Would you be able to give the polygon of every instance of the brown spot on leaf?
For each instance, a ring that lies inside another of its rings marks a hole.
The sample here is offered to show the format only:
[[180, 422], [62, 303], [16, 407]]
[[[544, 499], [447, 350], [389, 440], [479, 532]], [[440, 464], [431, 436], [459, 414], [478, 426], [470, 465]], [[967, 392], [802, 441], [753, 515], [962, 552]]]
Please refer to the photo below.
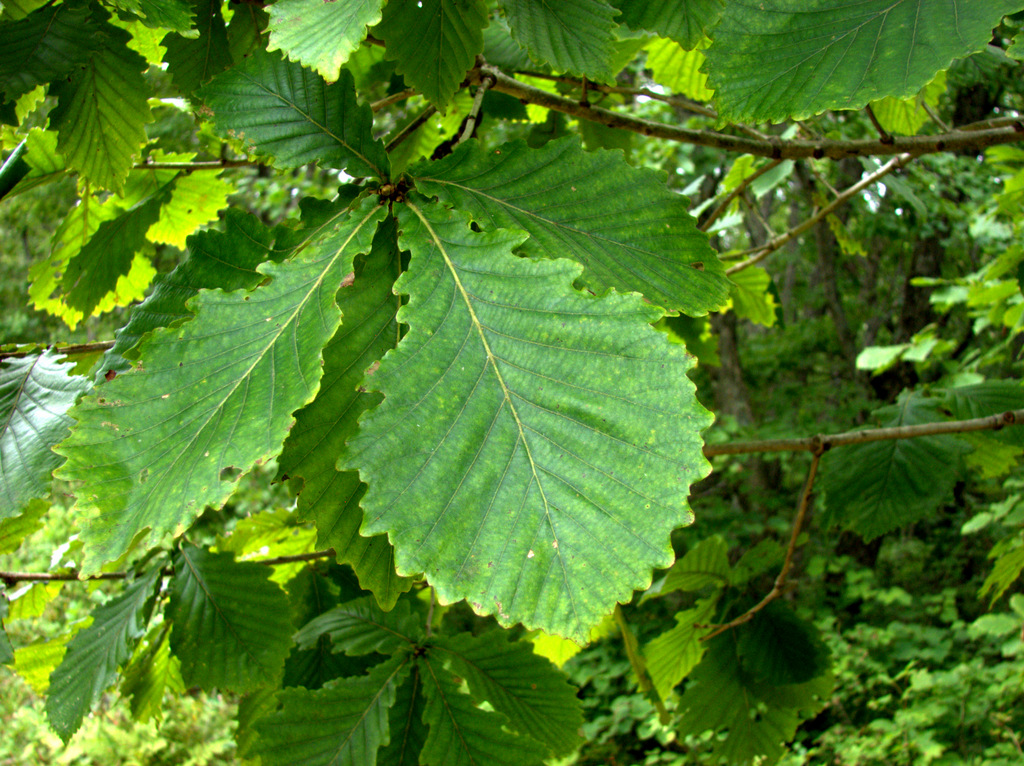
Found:
[[380, 361], [375, 361], [366, 369], [365, 373], [367, 376], [372, 375], [379, 369], [380, 365]]
[[355, 272], [353, 271], [346, 275], [343, 279], [340, 286], [343, 288], [351, 286], [355, 280]]

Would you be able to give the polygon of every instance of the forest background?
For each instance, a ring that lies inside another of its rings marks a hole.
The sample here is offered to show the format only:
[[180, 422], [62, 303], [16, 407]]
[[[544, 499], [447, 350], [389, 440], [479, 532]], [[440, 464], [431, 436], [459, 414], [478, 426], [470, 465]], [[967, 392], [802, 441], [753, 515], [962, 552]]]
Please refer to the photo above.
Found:
[[[1024, 268], [1024, 3], [564, 0], [460, 0], [240, 3], [128, 0], [106, 3], [16, 1], [0, 13], [0, 291], [0, 449], [0, 673], [1, 763], [696, 763], [1009, 764], [1023, 761], [1024, 501], [1021, 365]], [[478, 510], [505, 485], [481, 445], [509, 410], [534, 470], [524, 493], [544, 487], [536, 465], [570, 485], [569, 471], [527, 434], [576, 445], [590, 478], [571, 487], [607, 516], [523, 549], [501, 574], [562, 566], [563, 590], [540, 578], [506, 591], [471, 565], [513, 534]], [[390, 405], [463, 389], [444, 372], [471, 362], [462, 348], [480, 340], [480, 367], [502, 392], [486, 412], [467, 394], [449, 424], [463, 448], [432, 486], [419, 452], [441, 450]], [[550, 394], [572, 413], [570, 427], [528, 420], [513, 366], [580, 392]], [[253, 399], [217, 398], [201, 428], [188, 418], [207, 380], [223, 373]], [[289, 316], [290, 358], [251, 321], [257, 303]], [[458, 472], [474, 491], [452, 526], [434, 495]], [[570, 308], [594, 320], [570, 338], [545, 322]], [[392, 472], [418, 491], [416, 509], [386, 496]], [[436, 551], [408, 544], [424, 518], [441, 530]], [[462, 310], [463, 336], [430, 301], [441, 293]], [[550, 336], [570, 347], [570, 357], [521, 351]], [[294, 307], [295, 291], [318, 302], [317, 322]], [[165, 463], [151, 451], [179, 439], [184, 447]], [[592, 566], [574, 570], [558, 544]]]

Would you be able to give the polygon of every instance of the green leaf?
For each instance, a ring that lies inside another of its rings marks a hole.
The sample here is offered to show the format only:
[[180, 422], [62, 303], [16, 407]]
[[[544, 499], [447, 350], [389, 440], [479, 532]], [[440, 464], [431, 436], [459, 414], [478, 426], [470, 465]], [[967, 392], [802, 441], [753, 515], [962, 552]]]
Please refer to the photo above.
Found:
[[43, 696], [49, 687], [51, 674], [60, 663], [67, 649], [67, 644], [74, 637], [68, 633], [48, 641], [35, 643], [15, 649], [14, 671], [23, 678], [37, 695]]
[[103, 46], [82, 64], [77, 65], [66, 83], [60, 85], [58, 107], [50, 116], [51, 122], [58, 125], [58, 147], [70, 167], [100, 187], [121, 193], [129, 171], [147, 140], [145, 124], [154, 121], [147, 100], [151, 94], [150, 86], [141, 74], [149, 65], [140, 55], [126, 47], [130, 35], [123, 30], [106, 24], [102, 38]]
[[383, 0], [350, 0], [344, 3], [328, 2], [321, 0], [280, 0], [269, 6], [270, 22], [270, 50], [280, 49], [290, 59], [301, 63], [315, 70], [327, 81], [337, 81], [341, 67], [366, 37], [368, 27], [380, 22]]
[[203, 172], [179, 175], [171, 190], [170, 197], [160, 209], [159, 219], [146, 232], [146, 239], [157, 244], [165, 244], [180, 248], [187, 247], [187, 237], [200, 227], [218, 220], [218, 213], [226, 207], [228, 198], [235, 190], [233, 185], [219, 177], [220, 173]]
[[774, 568], [781, 566], [785, 556], [785, 549], [777, 540], [766, 538], [745, 551], [732, 569], [730, 576], [730, 583], [735, 587], [740, 587], [760, 575]]
[[66, 743], [79, 727], [84, 717], [116, 678], [118, 668], [130, 659], [134, 643], [144, 634], [160, 574], [159, 569], [154, 569], [130, 585], [122, 595], [93, 611], [91, 624], [76, 635], [70, 642], [60, 664], [52, 673], [46, 703], [47, 717], [52, 727]]
[[192, 28], [192, 9], [189, 3], [184, 0], [112, 0], [111, 4], [118, 8], [128, 11], [138, 17], [146, 27], [157, 29], [168, 29], [179, 32], [185, 32]]
[[73, 364], [64, 362], [60, 354], [47, 350], [38, 356], [12, 357], [0, 362], [0, 501], [0, 520], [17, 516], [31, 499], [43, 496], [48, 490], [52, 472], [63, 460], [50, 449], [66, 436], [72, 421], [67, 413], [77, 398], [91, 387], [87, 378], [70, 375]]
[[422, 634], [421, 621], [411, 613], [408, 600], [399, 601], [395, 608], [388, 612], [383, 611], [372, 598], [363, 598], [348, 602], [325, 612], [306, 624], [295, 636], [296, 643], [302, 649], [310, 648], [322, 635], [329, 635], [337, 651], [353, 656], [374, 652], [390, 654], [413, 644]]
[[537, 742], [524, 736], [516, 736], [503, 729], [506, 720], [503, 715], [476, 707], [468, 695], [460, 693], [451, 675], [428, 657], [420, 662], [424, 693], [426, 700], [423, 720], [430, 728], [420, 756], [420, 763], [432, 766], [476, 766], [482, 764], [497, 766], [541, 766], [547, 750]]
[[43, 526], [41, 518], [49, 509], [49, 503], [39, 499], [29, 501], [24, 507], [24, 511], [18, 515], [0, 520], [0, 555], [12, 553], [17, 550], [25, 539]]
[[907, 98], [915, 95], [941, 70], [948, 68], [952, 61], [983, 49], [1003, 15], [1020, 10], [1020, 0], [991, 0], [981, 3], [964, 0], [864, 0], [854, 3], [837, 3], [830, 0], [773, 0], [768, 9], [758, 0], [730, 0], [714, 33], [714, 42], [707, 52], [710, 87], [715, 91], [720, 118], [725, 121], [780, 121], [788, 118], [803, 119], [830, 109], [856, 109], [883, 97]]
[[188, 237], [189, 257], [169, 274], [158, 276], [152, 292], [143, 303], [134, 308], [126, 326], [117, 331], [115, 345], [106, 352], [98, 369], [100, 377], [111, 371], [119, 373], [131, 367], [123, 356], [136, 346], [145, 333], [174, 324], [193, 315], [186, 303], [200, 293], [200, 289], [220, 287], [226, 292], [242, 289], [250, 290], [258, 286], [266, 277], [255, 269], [266, 260], [279, 260], [286, 252], [272, 252], [273, 238], [269, 230], [255, 217], [236, 208], [229, 208], [225, 215], [224, 232], [212, 231], [201, 232]]
[[472, 215], [485, 228], [521, 228], [531, 235], [521, 248], [529, 257], [573, 257], [585, 266], [581, 285], [599, 293], [612, 286], [621, 292], [638, 290], [658, 305], [698, 316], [726, 304], [729, 284], [722, 265], [687, 211], [687, 199], [666, 189], [663, 176], [653, 171], [633, 168], [616, 152], [584, 152], [575, 138], [553, 141], [534, 151], [521, 142], [512, 142], [489, 152], [474, 140], [460, 146], [447, 158], [410, 169], [418, 189]]
[[252, 562], [236, 562], [232, 553], [214, 553], [189, 545], [182, 545], [175, 561], [175, 575], [171, 583], [171, 594], [166, 616], [173, 624], [170, 639], [170, 647], [181, 662], [181, 674], [186, 686], [198, 686], [207, 690], [217, 688], [241, 693], [279, 681], [285, 658], [291, 647], [292, 629], [287, 598], [282, 590], [269, 580], [271, 568]]
[[915, 135], [931, 118], [925, 106], [935, 108], [946, 89], [946, 72], [941, 72], [914, 97], [907, 99], [898, 99], [890, 96], [871, 104], [874, 113], [883, 129], [891, 133], [906, 135]]
[[431, 650], [450, 657], [452, 671], [467, 682], [471, 694], [479, 705], [486, 701], [498, 712], [507, 717], [511, 728], [523, 735], [537, 740], [550, 748], [552, 757], [566, 755], [579, 747], [582, 742], [578, 733], [583, 723], [582, 712], [576, 691], [550, 662], [534, 653], [528, 641], [509, 642], [508, 632], [497, 630], [477, 636], [466, 633], [448, 637], [439, 637]]
[[130, 272], [136, 253], [146, 244], [146, 231], [159, 220], [162, 205], [170, 198], [171, 189], [165, 186], [161, 191], [140, 201], [116, 217], [102, 222], [81, 249], [66, 262], [62, 284], [67, 305], [87, 316], [93, 313], [103, 298], [117, 287], [118, 280]]
[[231, 66], [233, 62], [224, 21], [219, 0], [194, 0], [192, 7], [196, 15], [198, 36], [184, 37], [178, 34], [167, 34], [160, 43], [168, 50], [164, 58], [173, 83], [185, 95], [191, 95], [201, 86]]
[[713, 96], [713, 92], [707, 88], [707, 75], [700, 70], [706, 55], [700, 50], [685, 50], [677, 43], [671, 40], [657, 39], [648, 44], [646, 66], [651, 69], [654, 80], [675, 92], [697, 101], [709, 101]]
[[687, 50], [693, 49], [718, 22], [724, 6], [724, 0], [670, 0], [611, 0], [620, 11], [617, 22], [632, 30], [652, 32], [664, 38], [670, 38]]
[[988, 555], [995, 560], [992, 572], [988, 575], [979, 592], [979, 597], [984, 598], [991, 593], [990, 600], [990, 606], [994, 604], [1019, 577], [1024, 570], [1024, 535], [1006, 538], [995, 545]]
[[767, 271], [760, 267], [751, 267], [731, 275], [733, 308], [737, 316], [767, 327], [773, 326], [776, 322], [778, 306], [775, 301], [775, 297], [771, 291], [771, 277]]
[[122, 696], [128, 699], [133, 719], [143, 722], [153, 718], [159, 721], [162, 716], [162, 705], [166, 693], [183, 694], [186, 690], [180, 674], [180, 661], [170, 653], [170, 647], [168, 639], [168, 623], [156, 629], [153, 642], [137, 655], [125, 669], [120, 691]]
[[609, 64], [614, 53], [616, 9], [602, 0], [503, 0], [506, 16], [513, 38], [528, 51], [533, 58], [551, 64], [556, 71], [585, 76], [594, 80], [605, 82], [611, 81], [616, 74]]
[[[1024, 388], [1019, 380], [991, 380], [978, 384], [943, 390], [935, 393], [943, 398], [943, 404], [954, 419], [971, 419], [1001, 414], [1008, 411], [1024, 408]], [[993, 438], [1019, 446], [1024, 445], [1024, 429], [1014, 428], [1007, 428], [987, 433]]]
[[[828, 454], [823, 467], [822, 482], [826, 492], [826, 510], [822, 518], [823, 524], [841, 526], [856, 532], [868, 540], [927, 516], [948, 498], [959, 475], [963, 456], [972, 450], [968, 443], [954, 435], [936, 435], [852, 445]], [[897, 404], [879, 411], [879, 415], [889, 418], [882, 426], [894, 427], [944, 421], [934, 399], [904, 394]]]
[[412, 581], [395, 574], [394, 551], [384, 534], [365, 538], [358, 533], [364, 517], [359, 502], [366, 489], [356, 471], [338, 471], [335, 466], [347, 439], [355, 434], [357, 417], [380, 402], [380, 395], [357, 391], [365, 371], [398, 342], [399, 330], [395, 317], [400, 301], [391, 288], [401, 267], [394, 219], [388, 218], [379, 228], [366, 259], [356, 263], [353, 281], [339, 291], [337, 300], [343, 316], [343, 325], [324, 349], [324, 373], [318, 398], [296, 414], [296, 422], [284, 446], [279, 462], [279, 475], [304, 480], [298, 502], [299, 518], [316, 521], [319, 548], [334, 548], [338, 561], [352, 566], [364, 589], [372, 591], [383, 609], [391, 609], [400, 594], [410, 589]]
[[12, 102], [38, 85], [46, 84], [66, 76], [78, 65], [87, 60], [100, 46], [97, 34], [100, 26], [88, 6], [69, 3], [48, 4], [15, 22], [0, 22], [0, 36], [5, 41], [0, 50], [0, 94], [8, 101]]
[[737, 651], [742, 668], [753, 676], [773, 686], [781, 686], [807, 682], [826, 671], [829, 664], [829, 652], [815, 627], [797, 617], [789, 607], [775, 601], [756, 614], [752, 620], [739, 628]]
[[[586, 641], [591, 626], [634, 589], [648, 586], [651, 567], [668, 565], [672, 555], [667, 533], [692, 519], [686, 500], [689, 483], [707, 473], [698, 435], [711, 418], [696, 401], [686, 373], [694, 361], [648, 325], [662, 313], [634, 295], [587, 296], [570, 288], [581, 267], [566, 260], [529, 261], [510, 254], [526, 235], [510, 231], [471, 232], [467, 218], [431, 204], [422, 209], [410, 203], [399, 212], [400, 245], [412, 251], [410, 266], [394, 288], [410, 297], [398, 316], [410, 331], [364, 384], [385, 394], [384, 403], [365, 415], [339, 466], [358, 469], [369, 488], [363, 499], [365, 533], [389, 532], [400, 573], [424, 572], [445, 604], [466, 597], [477, 612]], [[659, 407], [648, 404], [651, 391], [659, 391]]]
[[663, 595], [676, 590], [695, 592], [707, 587], [720, 587], [730, 584], [730, 568], [728, 560], [728, 546], [722, 537], [715, 535], [701, 541], [671, 567], [659, 593]]
[[713, 619], [718, 600], [717, 596], [711, 598], [699, 600], [693, 608], [678, 612], [674, 616], [676, 625], [648, 642], [643, 651], [651, 679], [660, 697], [666, 701], [676, 686], [687, 676], [702, 658], [708, 645], [699, 639], [711, 629], [707, 625]]
[[254, 151], [275, 157], [278, 167], [294, 167], [316, 162], [327, 168], [346, 169], [351, 175], [369, 175], [387, 179], [389, 172], [389, 161], [382, 142], [372, 137], [373, 117], [368, 104], [357, 104], [352, 75], [343, 69], [339, 81], [329, 85], [319, 76], [276, 54], [257, 51], [246, 61], [214, 79], [199, 94], [205, 105], [201, 112], [212, 116], [220, 133], [235, 136], [252, 145]]
[[328, 235], [316, 241], [317, 231], [307, 236], [309, 245], [289, 262], [263, 264], [258, 271], [272, 281], [252, 293], [203, 291], [191, 304], [197, 316], [184, 324], [155, 331], [140, 345], [138, 366], [101, 387], [98, 396], [86, 398], [71, 414], [80, 422], [58, 450], [68, 458], [60, 476], [85, 483], [78, 495], [78, 509], [93, 508], [97, 513], [83, 532], [87, 572], [122, 554], [137, 534], [148, 527], [157, 536], [191, 523], [207, 504], [219, 507], [234, 490], [240, 476], [259, 461], [276, 455], [292, 422], [292, 412], [312, 399], [319, 387], [321, 350], [340, 323], [334, 297], [356, 254], [367, 251], [375, 225], [385, 214], [373, 199], [339, 224], [324, 224]]
[[409, 676], [397, 690], [395, 701], [391, 709], [389, 718], [390, 734], [390, 743], [379, 752], [378, 759], [379, 766], [420, 766], [419, 756], [429, 732], [424, 722], [425, 701], [421, 691], [422, 683], [418, 666], [414, 666]]
[[390, 0], [384, 10], [382, 21], [374, 32], [385, 41], [387, 58], [397, 61], [396, 70], [410, 86], [417, 89], [443, 112], [484, 47], [483, 30], [488, 24], [486, 0]]
[[831, 675], [822, 675], [802, 685], [771, 686], [755, 680], [742, 672], [731, 642], [723, 637], [710, 642], [709, 650], [691, 674], [677, 709], [680, 723], [679, 736], [699, 735], [709, 730], [717, 733], [726, 732], [725, 737], [713, 737], [710, 741], [712, 751], [708, 762], [726, 761], [731, 764], [750, 763], [761, 757], [767, 763], [774, 763], [783, 752], [784, 744], [792, 739], [798, 726], [821, 710], [831, 694], [833, 683]]
[[388, 711], [395, 702], [397, 689], [410, 671], [410, 655], [402, 653], [376, 666], [365, 676], [335, 680], [321, 690], [285, 690], [278, 695], [282, 705], [280, 710], [259, 720], [255, 725], [259, 738], [254, 750], [265, 766], [300, 764], [332, 766], [376, 766], [378, 749], [390, 742]]
[[7, 616], [8, 606], [7, 595], [0, 591], [0, 665], [11, 665], [14, 661], [14, 651], [3, 625], [3, 619]]

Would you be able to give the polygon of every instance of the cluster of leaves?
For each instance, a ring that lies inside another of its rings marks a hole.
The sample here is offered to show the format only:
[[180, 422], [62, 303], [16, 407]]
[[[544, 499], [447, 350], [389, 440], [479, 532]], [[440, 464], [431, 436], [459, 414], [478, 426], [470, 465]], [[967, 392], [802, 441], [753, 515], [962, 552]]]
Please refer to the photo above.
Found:
[[[950, 61], [982, 50], [1005, 14], [1022, 10], [1019, 0], [965, 6], [951, 37], [937, 3], [776, 2], [770, 12], [744, 0], [693, 2], [486, 0], [279, 0], [268, 7], [174, 0], [5, 3], [0, 23], [0, 138], [13, 150], [0, 171], [0, 193], [14, 197], [74, 174], [80, 199], [53, 235], [53, 252], [32, 271], [31, 299], [69, 324], [145, 297], [101, 357], [73, 365], [54, 352], [12, 348], [1, 369], [0, 545], [15, 547], [40, 522], [53, 476], [73, 483], [80, 528], [72, 556], [84, 576], [128, 570], [124, 590], [99, 606], [72, 637], [14, 649], [0, 631], [0, 661], [48, 679], [47, 713], [53, 729], [68, 740], [104, 691], [117, 682], [137, 717], [153, 716], [165, 691], [195, 686], [240, 694], [240, 752], [270, 763], [538, 763], [577, 748], [580, 704], [561, 674], [509, 631], [455, 631], [432, 607], [465, 601], [474, 614], [584, 642], [605, 616], [652, 584], [652, 571], [672, 567], [652, 595], [691, 593], [696, 601], [644, 649], [656, 695], [674, 705], [684, 735], [716, 730], [715, 757], [737, 762], [779, 757], [801, 721], [820, 711], [832, 688], [828, 654], [812, 625], [775, 603], [723, 640], [702, 641], [706, 623], [727, 621], [748, 607], [747, 585], [782, 560], [782, 547], [762, 544], [730, 566], [726, 542], [711, 536], [676, 562], [670, 534], [690, 522], [689, 487], [710, 471], [701, 436], [712, 421], [688, 379], [696, 360], [677, 339], [710, 312], [729, 310], [768, 327], [778, 318], [769, 273], [751, 268], [731, 280], [683, 196], [666, 187], [663, 175], [627, 164], [616, 139], [590, 125], [567, 137], [558, 79], [591, 83], [615, 107], [617, 76], [649, 67], [655, 86], [714, 103], [718, 122], [793, 120], [874, 103], [886, 129], [915, 133], [942, 90]], [[866, 444], [827, 474], [828, 522], [871, 538], [930, 514], [969, 467], [999, 475], [1024, 451], [1018, 433]], [[332, 199], [303, 198], [298, 219], [275, 225], [226, 205], [234, 186], [220, 176], [234, 165], [288, 171], [315, 163], [336, 173], [341, 187]], [[907, 395], [885, 417], [893, 426], [933, 423], [1020, 408], [1017, 383], [976, 383]], [[245, 477], [270, 461], [298, 494], [294, 512], [264, 510], [210, 540], [203, 511], [224, 508]], [[795, 169], [742, 157], [722, 182], [727, 193], [747, 187], [768, 200]], [[146, 133], [158, 112], [192, 109], [204, 123], [180, 149]], [[156, 277], [152, 256], [158, 246], [188, 250], [176, 268]], [[301, 566], [327, 549], [356, 574]], [[1020, 325], [1017, 297], [1001, 291], [1003, 326]], [[537, 99], [527, 108], [501, 92], [521, 86]], [[979, 277], [999, 281], [1019, 258]], [[509, 118], [481, 132], [480, 114]], [[831, 34], [820, 37], [819, 14], [828, 13]], [[277, 556], [274, 567], [243, 559]], [[733, 246], [722, 218], [719, 243]]]

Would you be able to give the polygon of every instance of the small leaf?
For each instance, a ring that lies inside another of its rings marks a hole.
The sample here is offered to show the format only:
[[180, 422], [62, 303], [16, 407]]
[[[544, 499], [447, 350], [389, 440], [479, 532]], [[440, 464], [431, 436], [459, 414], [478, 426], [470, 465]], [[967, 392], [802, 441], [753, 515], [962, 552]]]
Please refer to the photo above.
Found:
[[671, 40], [657, 39], [648, 44], [646, 66], [652, 70], [652, 75], [656, 82], [666, 86], [675, 92], [697, 101], [708, 101], [715, 95], [707, 86], [707, 74], [700, 71], [705, 59], [704, 53], [699, 49], [685, 50], [677, 43]]
[[[852, 445], [828, 454], [823, 467], [822, 482], [826, 492], [826, 510], [822, 518], [822, 524], [841, 526], [854, 531], [869, 540], [894, 529], [925, 517], [949, 496], [961, 470], [963, 456], [971, 451], [969, 443], [954, 435], [937, 435]], [[882, 425], [889, 427], [939, 422], [945, 419], [937, 409], [938, 401], [918, 395], [903, 394], [897, 404], [879, 411], [879, 415], [889, 418]]]
[[73, 364], [64, 361], [61, 355], [48, 350], [37, 356], [11, 357], [0, 362], [0, 501], [0, 520], [17, 516], [31, 499], [44, 496], [51, 482], [51, 472], [64, 461], [50, 449], [65, 438], [73, 421], [67, 414], [77, 397], [91, 388], [88, 378], [70, 375]]
[[481, 763], [496, 766], [541, 766], [547, 749], [526, 736], [516, 736], [504, 730], [505, 716], [476, 707], [469, 696], [461, 693], [448, 672], [428, 658], [420, 663], [426, 705], [422, 719], [430, 728], [420, 756], [420, 762], [434, 766], [476, 766]]
[[613, 287], [620, 291], [639, 291], [659, 306], [697, 316], [726, 304], [729, 286], [723, 267], [687, 209], [687, 199], [666, 189], [664, 177], [654, 171], [633, 168], [615, 151], [584, 152], [575, 138], [549, 142], [537, 151], [518, 140], [487, 152], [476, 140], [465, 143], [441, 161], [418, 165], [410, 170], [420, 192], [438, 195], [442, 201], [468, 213], [484, 228], [521, 228], [531, 235], [521, 248], [530, 257], [572, 257], [585, 266], [580, 284], [598, 293]]
[[686, 677], [702, 658], [708, 645], [699, 639], [710, 630], [708, 623], [713, 619], [718, 597], [711, 598], [699, 600], [693, 608], [678, 612], [674, 616], [676, 625], [648, 642], [643, 651], [651, 679], [660, 697], [666, 701], [676, 686]]
[[103, 27], [103, 46], [83, 63], [76, 66], [68, 81], [58, 88], [58, 106], [50, 116], [51, 122], [58, 125], [58, 147], [70, 167], [100, 187], [121, 192], [128, 173], [146, 141], [145, 125], [153, 120], [147, 100], [152, 92], [142, 73], [149, 65], [142, 57], [127, 47], [128, 33], [108, 24]]
[[940, 71], [933, 80], [914, 97], [902, 99], [887, 97], [871, 104], [872, 109], [879, 123], [886, 132], [904, 135], [914, 135], [932, 118], [925, 106], [935, 109], [946, 90], [946, 72]]
[[772, 279], [768, 272], [760, 267], [751, 267], [731, 275], [733, 308], [737, 316], [767, 327], [773, 326], [776, 322], [778, 306], [775, 301], [775, 297], [771, 290]]
[[23, 511], [18, 515], [0, 520], [0, 555], [9, 554], [17, 550], [25, 539], [43, 526], [41, 518], [49, 509], [49, 503], [39, 499], [34, 499], [25, 504]]
[[270, 568], [253, 562], [236, 562], [232, 554], [213, 553], [185, 544], [176, 557], [174, 578], [171, 583], [171, 595], [166, 615], [173, 624], [170, 640], [171, 649], [181, 662], [181, 675], [187, 686], [197, 685], [206, 690], [217, 688], [240, 693], [278, 682], [291, 642], [292, 629], [287, 598], [281, 589], [269, 580]]
[[199, 35], [186, 37], [173, 33], [165, 36], [161, 43], [168, 50], [164, 58], [173, 83], [181, 93], [188, 96], [214, 77], [230, 67], [233, 63], [228, 43], [227, 33], [219, 0], [193, 0], [192, 9], [196, 15], [196, 28]]
[[[365, 384], [385, 394], [383, 403], [365, 415], [339, 466], [358, 469], [369, 487], [363, 499], [365, 533], [389, 532], [400, 573], [424, 572], [445, 604], [465, 597], [479, 614], [495, 614], [504, 625], [519, 622], [585, 641], [591, 629], [614, 605], [650, 583], [651, 567], [669, 565], [668, 531], [689, 521], [687, 486], [708, 471], [698, 433], [710, 422], [685, 375], [693, 360], [648, 325], [661, 313], [634, 295], [585, 296], [570, 287], [581, 267], [566, 260], [529, 261], [510, 254], [526, 235], [509, 231], [473, 232], [466, 217], [431, 204], [422, 209], [410, 203], [398, 213], [402, 247], [411, 249], [411, 264], [394, 289], [410, 296], [398, 317], [411, 329]], [[659, 407], [649, 405], [651, 391], [659, 391]]]
[[443, 113], [484, 46], [482, 30], [487, 26], [487, 3], [483, 0], [390, 0], [384, 9], [383, 18], [375, 33], [385, 41], [387, 58], [397, 62], [396, 70], [410, 86], [417, 89]]
[[352, 75], [344, 69], [338, 81], [329, 85], [323, 79], [296, 63], [285, 60], [278, 54], [256, 51], [246, 61], [217, 77], [200, 91], [199, 96], [206, 104], [199, 112], [212, 115], [219, 133], [242, 139], [256, 151], [275, 157], [278, 167], [294, 167], [317, 162], [323, 167], [346, 170], [353, 175], [369, 175], [386, 179], [389, 174], [389, 161], [382, 142], [372, 137], [373, 117], [369, 105], [357, 103]]
[[115, 681], [118, 668], [130, 659], [134, 644], [144, 633], [160, 573], [159, 569], [154, 569], [130, 585], [123, 594], [93, 611], [91, 624], [80, 632], [70, 641], [61, 663], [53, 672], [46, 701], [47, 717], [52, 727], [66, 743], [79, 727], [83, 719], [105, 690]]
[[3, 620], [7, 616], [8, 606], [7, 598], [5, 593], [0, 592], [0, 665], [11, 665], [14, 661], [14, 651], [3, 625]]
[[715, 535], [701, 541], [674, 564], [667, 574], [660, 591], [662, 595], [676, 590], [697, 591], [707, 587], [719, 588], [728, 584], [730, 580], [730, 568], [728, 560], [728, 547], [722, 537]]
[[124, 676], [120, 688], [121, 695], [129, 700], [129, 708], [135, 721], [145, 722], [150, 719], [161, 720], [163, 701], [166, 693], [182, 695], [186, 690], [180, 674], [180, 663], [177, 657], [171, 655], [168, 638], [167, 623], [154, 630], [153, 642], [137, 655], [125, 669]]
[[807, 682], [826, 671], [829, 664], [829, 652], [815, 627], [797, 617], [790, 608], [775, 601], [756, 614], [752, 620], [739, 628], [740, 633], [737, 652], [743, 670], [773, 686], [782, 686]]
[[138, 16], [147, 27], [158, 29], [169, 29], [180, 32], [188, 31], [192, 26], [192, 10], [188, 2], [184, 0], [112, 0], [112, 5], [130, 12]]
[[573, 751], [582, 743], [578, 732], [583, 723], [582, 713], [575, 689], [567, 683], [567, 678], [555, 669], [550, 662], [534, 653], [528, 641], [510, 642], [506, 631], [493, 631], [477, 636], [465, 633], [449, 637], [440, 637], [431, 650], [450, 657], [452, 671], [466, 680], [473, 698], [480, 704], [486, 701], [497, 711], [507, 717], [511, 728], [544, 744], [551, 749], [550, 755], [561, 756]]
[[611, 81], [617, 73], [611, 70], [610, 61], [614, 52], [614, 34], [616, 9], [601, 0], [503, 0], [506, 16], [513, 38], [528, 51], [533, 58], [551, 64], [556, 71], [585, 76], [591, 79], [603, 82]]
[[718, 23], [725, 0], [686, 0], [682, 4], [677, 0], [610, 0], [621, 12], [616, 21], [634, 31], [648, 31], [672, 40], [687, 50], [693, 49], [710, 31]]
[[314, 69], [327, 81], [335, 81], [339, 78], [340, 68], [366, 37], [368, 27], [380, 22], [383, 0], [347, 0], [343, 3], [320, 0], [279, 0], [269, 6], [270, 23], [270, 50], [280, 49], [291, 59]]
[[201, 172], [181, 175], [176, 179], [169, 198], [160, 209], [159, 219], [146, 231], [146, 239], [154, 243], [171, 245], [180, 248], [186, 248], [186, 238], [200, 227], [218, 220], [218, 213], [226, 207], [228, 198], [236, 189], [232, 184], [220, 178], [220, 173]]
[[401, 653], [389, 660], [376, 666], [365, 676], [339, 679], [320, 690], [285, 690], [279, 694], [281, 709], [258, 720], [255, 725], [259, 737], [254, 751], [265, 766], [304, 764], [314, 766], [376, 766], [378, 749], [390, 741], [388, 711], [395, 703], [397, 690], [411, 668], [410, 655]]
[[78, 495], [78, 507], [95, 509], [97, 514], [83, 532], [87, 572], [121, 555], [139, 532], [148, 528], [157, 536], [191, 523], [207, 504], [219, 507], [230, 495], [243, 472], [278, 453], [292, 421], [292, 413], [315, 396], [321, 375], [320, 352], [339, 324], [335, 295], [356, 254], [368, 250], [371, 235], [384, 212], [371, 198], [358, 213], [338, 224], [330, 223], [305, 235], [308, 246], [286, 264], [264, 263], [259, 272], [272, 281], [252, 293], [205, 291], [191, 304], [197, 316], [187, 323], [155, 331], [141, 344], [137, 367], [103, 385], [98, 396], [86, 398], [71, 414], [80, 421], [58, 451], [69, 458], [60, 475], [84, 484]]
[[343, 604], [325, 612], [306, 624], [295, 636], [296, 644], [303, 649], [309, 648], [323, 635], [329, 635], [336, 651], [351, 655], [359, 655], [371, 653], [392, 654], [404, 647], [411, 646], [422, 634], [421, 621], [411, 613], [408, 600], [401, 600], [390, 612], [384, 612], [371, 598], [362, 598]]

